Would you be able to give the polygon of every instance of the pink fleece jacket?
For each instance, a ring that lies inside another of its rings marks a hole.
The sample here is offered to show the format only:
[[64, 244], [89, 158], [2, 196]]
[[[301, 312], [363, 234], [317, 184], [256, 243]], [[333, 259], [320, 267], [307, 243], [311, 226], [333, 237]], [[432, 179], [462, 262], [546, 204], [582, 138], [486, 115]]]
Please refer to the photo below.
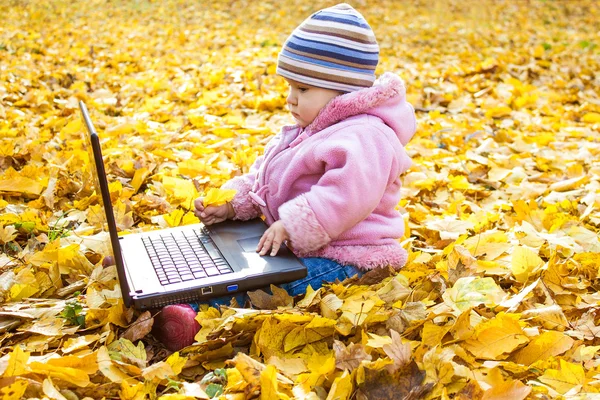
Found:
[[403, 148], [415, 133], [416, 121], [413, 108], [406, 100], [403, 80], [391, 73], [384, 73], [372, 87], [337, 96], [326, 105], [312, 123], [303, 130], [298, 126], [287, 126], [269, 142], [265, 149], [265, 154], [257, 159], [249, 173], [229, 180], [223, 187], [236, 189], [237, 193], [231, 203], [235, 212], [235, 219], [245, 220], [264, 215], [268, 225], [280, 219], [288, 232], [293, 250], [299, 257], [322, 257], [334, 260], [341, 264], [367, 269], [389, 265], [398, 268], [406, 264], [407, 254], [397, 241], [404, 233], [404, 222], [396, 207], [400, 198], [401, 174], [410, 167], [411, 161]]

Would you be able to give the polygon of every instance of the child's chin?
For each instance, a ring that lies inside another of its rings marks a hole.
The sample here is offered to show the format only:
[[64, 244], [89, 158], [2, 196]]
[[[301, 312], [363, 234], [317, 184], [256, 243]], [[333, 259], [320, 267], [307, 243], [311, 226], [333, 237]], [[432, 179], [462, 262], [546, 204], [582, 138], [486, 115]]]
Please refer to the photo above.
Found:
[[303, 128], [307, 126], [307, 124], [303, 121], [299, 120], [301, 119], [295, 118], [294, 118], [296, 122], [299, 126]]

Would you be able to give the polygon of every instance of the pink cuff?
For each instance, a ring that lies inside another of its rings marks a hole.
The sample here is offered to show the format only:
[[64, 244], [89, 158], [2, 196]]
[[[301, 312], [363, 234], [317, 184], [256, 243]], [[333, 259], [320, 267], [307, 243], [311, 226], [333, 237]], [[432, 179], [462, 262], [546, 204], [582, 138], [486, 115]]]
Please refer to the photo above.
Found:
[[315, 214], [304, 195], [301, 195], [281, 205], [278, 210], [279, 216], [290, 238], [291, 244], [295, 251], [302, 253], [312, 252], [321, 248], [329, 243], [331, 239], [323, 227], [317, 219]]

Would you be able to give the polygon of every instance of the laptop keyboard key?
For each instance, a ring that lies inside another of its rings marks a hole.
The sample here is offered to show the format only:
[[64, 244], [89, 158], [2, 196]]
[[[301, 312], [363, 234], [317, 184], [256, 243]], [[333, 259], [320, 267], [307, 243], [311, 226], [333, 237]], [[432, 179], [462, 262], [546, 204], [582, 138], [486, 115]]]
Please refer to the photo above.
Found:
[[214, 276], [219, 275], [219, 272], [217, 268], [215, 267], [208, 267], [210, 268], [205, 268], [205, 271], [208, 276]]

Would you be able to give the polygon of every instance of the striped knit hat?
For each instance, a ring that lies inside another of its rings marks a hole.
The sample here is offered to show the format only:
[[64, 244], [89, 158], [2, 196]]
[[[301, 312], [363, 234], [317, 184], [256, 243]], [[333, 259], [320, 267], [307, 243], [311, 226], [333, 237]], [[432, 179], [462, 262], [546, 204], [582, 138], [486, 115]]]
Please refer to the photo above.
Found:
[[346, 92], [351, 92], [366, 87], [371, 87], [375, 79], [375, 69], [378, 63], [379, 49], [374, 33], [362, 15], [349, 5], [343, 3], [332, 7], [324, 9], [313, 14], [294, 30], [283, 46], [282, 50], [279, 54], [276, 73], [286, 78], [309, 85]]

